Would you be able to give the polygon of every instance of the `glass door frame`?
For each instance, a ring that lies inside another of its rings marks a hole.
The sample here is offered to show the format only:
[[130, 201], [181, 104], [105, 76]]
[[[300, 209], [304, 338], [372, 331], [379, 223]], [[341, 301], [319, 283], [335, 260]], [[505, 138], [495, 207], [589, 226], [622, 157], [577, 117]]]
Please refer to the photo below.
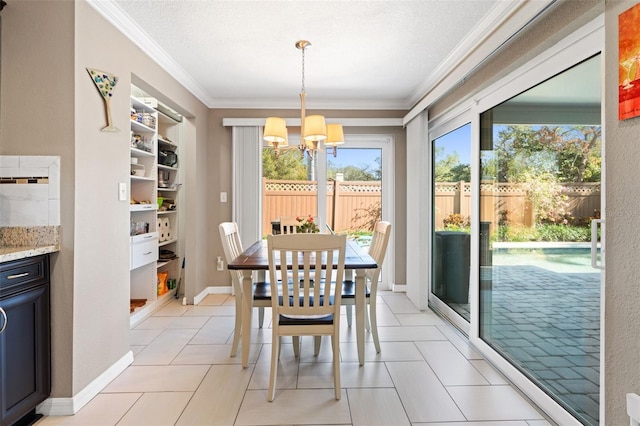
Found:
[[[428, 142], [429, 160], [433, 168], [434, 161], [433, 142], [437, 139], [467, 124], [471, 124], [471, 137], [469, 141], [471, 153], [471, 182], [472, 188], [475, 177], [473, 172], [475, 149], [476, 144], [474, 142], [476, 132], [471, 109], [467, 106], [463, 106], [433, 120], [429, 123]], [[431, 274], [428, 292], [428, 303], [437, 310], [466, 335], [470, 334], [470, 322], [468, 322], [432, 292], [432, 283], [433, 277]], [[475, 216], [477, 211], [474, 202], [475, 195], [472, 191], [471, 208], [471, 249], [470, 253], [471, 267], [469, 295], [470, 317], [474, 317], [474, 306], [476, 306], [476, 293], [473, 284], [475, 282], [473, 260], [478, 251], [474, 244], [474, 236], [477, 231]], [[429, 250], [433, 258], [434, 250], [434, 230], [432, 226], [429, 241]], [[433, 203], [434, 180], [431, 176], [431, 199]], [[435, 206], [432, 203], [431, 216]], [[433, 267], [433, 259], [431, 260], [431, 270]]]
[[[346, 148], [372, 148], [381, 150], [382, 188], [382, 220], [388, 221], [394, 225], [394, 207], [395, 203], [394, 178], [394, 151], [393, 146], [394, 139], [393, 135], [377, 134], [345, 134], [345, 143], [338, 148], [337, 156], [340, 156], [340, 150]], [[318, 152], [316, 176], [318, 183], [318, 213], [321, 229], [325, 229], [327, 202], [327, 184], [321, 186], [320, 182], [326, 182], [327, 174], [326, 168], [327, 153], [324, 149]], [[392, 290], [394, 283], [395, 260], [394, 239], [390, 238], [384, 265], [379, 278], [382, 284], [379, 290]]]
[[[441, 115], [429, 120], [428, 133], [429, 161], [433, 162], [432, 142], [435, 138], [469, 122], [471, 123], [471, 141], [472, 147], [471, 164], [472, 212], [479, 212], [480, 184], [477, 172], [480, 166], [480, 114], [485, 111], [597, 54], [604, 54], [604, 16], [601, 15], [565, 38], [516, 70], [492, 84], [458, 106]], [[479, 215], [475, 213], [471, 223], [471, 238], [470, 321], [453, 321], [463, 332], [467, 331], [471, 345], [531, 399], [558, 423], [566, 425], [580, 425], [580, 423], [527, 378], [479, 337]], [[601, 217], [606, 221], [606, 203], [605, 185], [606, 174], [604, 157], [606, 140], [603, 131], [602, 144]], [[447, 316], [448, 320], [461, 317], [430, 293], [431, 277], [428, 284], [429, 302]], [[604, 381], [602, 363], [604, 359], [603, 344], [601, 344], [600, 393], [600, 401], [604, 401]], [[604, 306], [602, 303], [600, 312], [601, 322], [601, 332], [600, 341], [604, 344]], [[606, 271], [602, 269], [601, 274], [601, 289], [604, 284]], [[600, 404], [600, 418], [604, 418], [604, 404]], [[601, 113], [601, 122], [604, 130], [604, 106]], [[602, 80], [604, 83], [604, 66], [602, 66]], [[447, 315], [448, 310], [454, 314]], [[433, 253], [431, 245], [429, 253]]]

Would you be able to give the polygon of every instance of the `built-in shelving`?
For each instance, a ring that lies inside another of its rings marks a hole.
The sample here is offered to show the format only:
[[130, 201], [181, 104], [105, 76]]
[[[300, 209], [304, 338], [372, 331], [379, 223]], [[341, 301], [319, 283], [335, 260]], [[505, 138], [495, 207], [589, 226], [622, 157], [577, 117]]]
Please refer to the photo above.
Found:
[[157, 100], [136, 87], [132, 85], [131, 108], [131, 164], [130, 193], [131, 197], [130, 212], [132, 225], [131, 230], [141, 231], [132, 224], [141, 223], [146, 224], [141, 235], [131, 235], [131, 299], [137, 299], [140, 306], [132, 310], [130, 320], [132, 326], [144, 318], [174, 295], [177, 289], [169, 283], [177, 283], [180, 277], [182, 254], [182, 243], [179, 233], [179, 190], [181, 186], [180, 170], [178, 161], [179, 151], [180, 122], [159, 111], [162, 106]]

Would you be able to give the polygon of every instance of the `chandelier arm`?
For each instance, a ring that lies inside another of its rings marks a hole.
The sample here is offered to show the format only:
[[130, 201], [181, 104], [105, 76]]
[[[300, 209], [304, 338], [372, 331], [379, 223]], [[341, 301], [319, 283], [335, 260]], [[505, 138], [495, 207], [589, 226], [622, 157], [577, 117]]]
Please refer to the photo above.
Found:
[[306, 112], [305, 111], [305, 100], [306, 94], [303, 90], [300, 94], [301, 106], [301, 116], [300, 133], [301, 141], [300, 139], [300, 144], [299, 146], [301, 150], [305, 150], [306, 146], [304, 139], [304, 125]]
[[304, 41], [300, 41], [295, 46], [301, 50], [302, 59], [301, 64], [301, 89], [300, 93], [301, 109], [301, 116], [300, 139], [300, 143], [299, 148], [301, 151], [303, 156], [306, 149], [306, 144], [304, 139], [304, 135], [306, 110], [305, 100], [306, 96], [305, 87], [305, 49], [309, 43]]
[[[300, 129], [300, 141], [298, 148], [304, 158], [306, 152], [311, 160], [319, 148], [319, 142], [326, 139], [326, 143], [338, 144], [344, 142], [344, 135], [339, 140], [334, 137], [327, 140], [328, 134], [326, 127], [324, 115], [313, 115], [309, 117], [310, 121], [308, 126], [310, 134], [308, 141], [305, 137], [306, 106], [305, 103], [306, 98], [305, 83], [305, 50], [312, 44], [306, 40], [299, 40], [294, 46], [301, 51], [302, 56], [301, 67], [301, 90], [299, 95], [301, 103], [300, 118], [301, 116]], [[280, 148], [285, 149], [288, 144], [288, 138], [286, 134], [286, 127], [285, 120], [277, 117], [270, 117], [265, 124], [271, 124], [274, 128], [265, 125], [265, 130], [264, 137], [270, 144], [274, 150], [276, 155], [278, 155]], [[334, 158], [336, 156], [337, 150], [337, 146], [332, 146]], [[340, 129], [339, 134], [342, 135], [342, 126], [338, 125]]]

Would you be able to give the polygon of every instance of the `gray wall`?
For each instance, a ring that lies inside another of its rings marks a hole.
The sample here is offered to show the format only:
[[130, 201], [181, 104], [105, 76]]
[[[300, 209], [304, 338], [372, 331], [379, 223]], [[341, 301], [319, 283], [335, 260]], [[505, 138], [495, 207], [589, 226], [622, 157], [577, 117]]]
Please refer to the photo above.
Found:
[[612, 425], [627, 424], [625, 393], [631, 392], [640, 393], [640, 261], [638, 257], [640, 250], [640, 239], [637, 232], [640, 228], [640, 186], [638, 182], [638, 165], [640, 161], [640, 144], [637, 137], [640, 132], [640, 117], [618, 122], [618, 14], [637, 4], [637, 1], [607, 1], [605, 20], [605, 94], [604, 103], [606, 114], [605, 130], [606, 202], [606, 275], [603, 301], [605, 310], [604, 369], [605, 411], [601, 424]]
[[[209, 252], [212, 257], [209, 266], [210, 286], [230, 286], [230, 278], [227, 272], [217, 272], [213, 260], [217, 255], [224, 258], [217, 226], [220, 222], [232, 220], [231, 196], [232, 184], [232, 152], [231, 127], [224, 128], [221, 121], [225, 118], [262, 118], [273, 115], [289, 118], [299, 118], [300, 110], [254, 110], [232, 109], [216, 109], [210, 111], [209, 128], [209, 165], [207, 183], [209, 190], [208, 204], [212, 226], [209, 230]], [[406, 284], [406, 212], [406, 176], [404, 164], [406, 164], [406, 144], [404, 127], [344, 127], [345, 134], [390, 134], [394, 136], [395, 144], [394, 156], [395, 160], [395, 222], [393, 232], [395, 243], [395, 253], [396, 269], [394, 282], [398, 284]], [[368, 110], [364, 111], [326, 110], [316, 110], [312, 113], [324, 114], [327, 118], [402, 118], [407, 111]], [[230, 196], [227, 203], [220, 203], [218, 194], [222, 191], [228, 192]]]
[[[61, 251], [52, 258], [52, 350], [53, 398], [73, 397], [129, 352], [129, 203], [117, 199], [117, 182], [129, 182], [129, 90], [132, 73], [160, 90], [192, 117], [189, 125], [193, 138], [187, 149], [187, 181], [204, 182], [208, 109], [83, 1], [14, 1], [2, 11], [1, 87], [0, 152], [5, 155], [59, 155], [61, 159]], [[116, 74], [120, 79], [114, 91], [111, 106], [114, 123], [121, 131], [110, 134], [99, 130], [106, 125], [104, 103], [86, 71], [87, 66]], [[187, 198], [187, 236], [207, 235], [206, 190], [203, 185], [194, 185], [184, 193]], [[207, 243], [202, 239], [192, 238], [186, 247], [187, 256], [192, 255], [186, 280], [193, 294], [206, 287]]]

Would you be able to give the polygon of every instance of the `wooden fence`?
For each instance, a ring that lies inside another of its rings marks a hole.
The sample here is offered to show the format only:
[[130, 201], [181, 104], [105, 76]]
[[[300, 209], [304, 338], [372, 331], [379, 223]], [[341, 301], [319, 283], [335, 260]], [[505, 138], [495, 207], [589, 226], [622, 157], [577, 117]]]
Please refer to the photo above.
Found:
[[[372, 229], [368, 224], [380, 219], [379, 214], [381, 206], [381, 183], [377, 181], [358, 181], [346, 182], [329, 180], [327, 184], [327, 222], [335, 232], [359, 229]], [[318, 185], [316, 181], [274, 180], [263, 179], [262, 195], [263, 199], [262, 228], [264, 233], [268, 233], [272, 228], [271, 222], [285, 216], [318, 216], [316, 198]]]
[[[480, 221], [497, 224], [505, 213], [509, 223], [530, 226], [534, 224], [534, 209], [524, 189], [519, 184], [488, 182], [482, 182], [480, 189], [481, 204]], [[471, 188], [469, 182], [437, 182], [435, 188], [435, 225], [437, 229], [444, 226], [443, 219], [452, 214], [456, 213], [461, 214], [464, 218], [471, 216]], [[595, 212], [600, 210], [600, 183], [579, 183], [563, 184], [562, 192], [567, 198], [567, 210], [575, 217], [593, 217]]]
[[[368, 228], [368, 224], [377, 219], [381, 208], [381, 183], [376, 181], [354, 182], [331, 181], [327, 181], [327, 223], [336, 231], [341, 231]], [[263, 179], [262, 200], [263, 215], [262, 224], [264, 234], [272, 229], [271, 222], [283, 216], [318, 215], [316, 199], [318, 185], [316, 181], [272, 180]], [[518, 184], [483, 182], [480, 190], [481, 204], [480, 221], [498, 224], [502, 212], [508, 212], [509, 223], [533, 226], [533, 208], [523, 189]], [[443, 219], [456, 212], [466, 218], [471, 216], [471, 188], [469, 182], [437, 182], [435, 186], [435, 228], [443, 228]], [[588, 217], [600, 210], [600, 183], [575, 183], [564, 185], [563, 193], [568, 197], [568, 208], [574, 217]]]

